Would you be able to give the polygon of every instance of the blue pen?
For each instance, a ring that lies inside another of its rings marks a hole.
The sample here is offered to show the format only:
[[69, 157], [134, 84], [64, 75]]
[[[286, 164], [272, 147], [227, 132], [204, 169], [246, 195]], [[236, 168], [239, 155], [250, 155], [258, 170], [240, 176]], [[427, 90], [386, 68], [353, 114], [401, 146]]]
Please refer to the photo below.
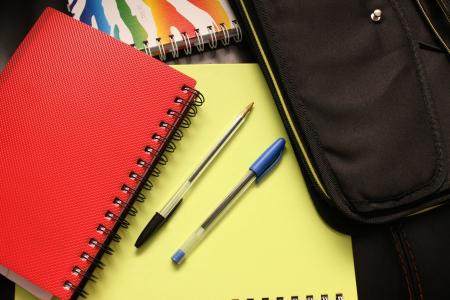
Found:
[[211, 214], [201, 225], [185, 242], [176, 252], [171, 258], [174, 263], [180, 264], [184, 259], [200, 242], [220, 217], [224, 215], [227, 210], [236, 199], [245, 192], [245, 191], [255, 180], [257, 183], [280, 161], [285, 145], [285, 141], [283, 138], [279, 138], [251, 165], [247, 174], [235, 187]]

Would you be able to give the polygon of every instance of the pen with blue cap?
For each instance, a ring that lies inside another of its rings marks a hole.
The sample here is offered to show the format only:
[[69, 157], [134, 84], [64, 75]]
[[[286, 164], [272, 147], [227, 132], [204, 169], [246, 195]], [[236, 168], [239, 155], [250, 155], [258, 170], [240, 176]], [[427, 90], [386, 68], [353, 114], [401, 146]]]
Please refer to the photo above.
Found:
[[206, 234], [214, 225], [219, 218], [224, 215], [231, 206], [246, 190], [253, 182], [260, 182], [263, 177], [278, 163], [281, 158], [285, 145], [285, 141], [283, 138], [279, 138], [250, 166], [249, 171], [244, 177], [209, 216], [200, 226], [185, 242], [176, 252], [171, 258], [174, 263], [180, 264], [184, 259], [201, 241]]

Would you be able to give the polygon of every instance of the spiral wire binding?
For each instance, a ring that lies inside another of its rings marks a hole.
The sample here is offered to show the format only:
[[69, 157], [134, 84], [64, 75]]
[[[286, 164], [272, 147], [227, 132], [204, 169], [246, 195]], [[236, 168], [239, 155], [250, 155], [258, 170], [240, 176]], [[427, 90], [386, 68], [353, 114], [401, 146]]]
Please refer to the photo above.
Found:
[[[208, 44], [211, 49], [217, 48], [218, 44], [218, 36], [222, 35], [223, 39], [221, 39], [222, 45], [226, 46], [230, 44], [231, 36], [229, 29], [221, 22], [218, 27], [222, 30], [216, 31], [214, 26], [206, 26], [210, 37], [208, 41]], [[192, 55], [192, 47], [191, 38], [187, 32], [181, 32], [183, 47], [185, 55]], [[200, 33], [199, 27], [194, 30], [194, 39], [197, 41], [194, 45], [199, 53], [205, 51], [205, 43], [203, 37]], [[232, 39], [237, 43], [241, 42], [243, 37], [242, 30], [237, 20], [232, 20], [231, 23], [236, 34]], [[169, 35], [170, 43], [170, 51], [174, 59], [179, 57], [179, 52], [180, 48], [173, 35]], [[161, 37], [156, 38], [156, 42], [158, 49], [158, 56], [161, 61], [167, 60], [167, 55], [166, 50], [161, 41]], [[143, 41], [143, 49], [138, 49], [153, 57], [148, 40]], [[68, 1], [66, 1], [69, 13], [72, 17], [75, 15], [72, 11], [76, 1], [74, 1], [69, 5]], [[135, 44], [131, 44], [132, 47], [135, 47]]]
[[217, 36], [215, 30], [214, 31], [213, 26], [207, 26], [208, 31], [210, 36], [209, 41], [208, 43], [210, 48], [213, 49], [217, 48], [218, 45], [217, 40]]
[[173, 58], [177, 58], [179, 57], [179, 53], [178, 46], [174, 38], [174, 35], [171, 35], [169, 36], [172, 49], [172, 54]]
[[[291, 296], [286, 298], [282, 296], [278, 296], [273, 298], [269, 297], [255, 298], [233, 298], [230, 300], [237, 300], [241, 299], [252, 300], [259, 300], [257, 299], [264, 300], [299, 300], [303, 299], [308, 300], [314, 300], [314, 296], [307, 294], [305, 298], [294, 295]], [[319, 300], [333, 300], [331, 299], [340, 300], [344, 300], [344, 297], [342, 293], [336, 293], [334, 298], [329, 297], [328, 294], [321, 294]]]
[[232, 23], [233, 26], [237, 33], [235, 37], [233, 37], [234, 41], [237, 43], [241, 42], [243, 38], [243, 35], [242, 30], [237, 20], [233, 20]]
[[[120, 227], [127, 228], [131, 224], [125, 219], [127, 215], [134, 216], [139, 212], [133, 205], [134, 201], [143, 202], [145, 199], [145, 195], [141, 193], [141, 189], [149, 190], [154, 186], [149, 179], [150, 176], [157, 177], [161, 174], [160, 169], [156, 167], [156, 164], [166, 165], [168, 161], [168, 159], [164, 152], [174, 152], [176, 148], [174, 141], [178, 141], [182, 139], [183, 135], [181, 128], [188, 128], [191, 123], [191, 118], [195, 117], [198, 111], [197, 107], [204, 103], [204, 97], [199, 91], [184, 85], [181, 90], [186, 93], [190, 93], [189, 99], [175, 98], [173, 103], [182, 107], [181, 113], [170, 108], [166, 113], [176, 119], [174, 126], [162, 120], [158, 125], [168, 131], [165, 136], [155, 133], [150, 137], [158, 141], [160, 146], [156, 149], [148, 145], [143, 149], [145, 154], [150, 154], [154, 157], [150, 161], [140, 158], [136, 161], [136, 167], [145, 169], [144, 175], [140, 175], [132, 169], [128, 176], [131, 180], [136, 181], [138, 186], [135, 190], [126, 184], [122, 184], [121, 190], [124, 195], [120, 196], [116, 197], [112, 200], [112, 205], [121, 208], [121, 212], [119, 216], [110, 210], [105, 211], [104, 217], [115, 222], [114, 227], [110, 228], [101, 223], [95, 228], [96, 232], [108, 236], [103, 244], [94, 238], [90, 238], [87, 243], [87, 247], [98, 249], [95, 257], [91, 256], [87, 251], [80, 254], [80, 260], [90, 264], [88, 270], [84, 270], [80, 267], [76, 265], [71, 269], [71, 274], [81, 278], [80, 284], [76, 285], [70, 280], [64, 280], [63, 287], [65, 290], [72, 291], [72, 295], [71, 299], [75, 299], [79, 296], [86, 299], [87, 292], [83, 289], [88, 280], [95, 282], [97, 278], [93, 273], [95, 268], [104, 269], [104, 264], [100, 260], [104, 253], [111, 255], [115, 252], [109, 245], [111, 241], [120, 242], [121, 236], [116, 232]], [[123, 200], [122, 196], [125, 196], [127, 200]]]
[[203, 38], [204, 37], [200, 34], [200, 30], [199, 29], [195, 29], [194, 32], [197, 39], [197, 43], [195, 45], [197, 49], [198, 52], [203, 52], [205, 49], [205, 44]]
[[230, 44], [230, 34], [228, 30], [224, 24], [225, 23], [222, 23], [218, 25], [220, 26], [222, 33], [223, 31], [224, 36], [222, 40], [222, 44], [225, 46], [226, 46]]
[[185, 46], [184, 51], [186, 55], [191, 55], [192, 53], [192, 47], [189, 36], [186, 32], [183, 32], [182, 35], [183, 40], [185, 44]]
[[[208, 41], [206, 43], [198, 28], [194, 29], [194, 36], [190, 37], [187, 32], [181, 32], [182, 41], [177, 42], [172, 34], [168, 36], [170, 43], [169, 49], [166, 50], [161, 37], [156, 38], [157, 54], [152, 53], [148, 40], [143, 41], [143, 49], [136, 48], [151, 56], [157, 55], [161, 61], [166, 61], [168, 58], [168, 52], [170, 52], [173, 59], [180, 58], [180, 49], [183, 49], [185, 55], [191, 55], [193, 47], [194, 45], [198, 52], [205, 52], [205, 43], [209, 46], [210, 49], [217, 49], [219, 38], [223, 46], [229, 46], [232, 37], [235, 43], [241, 42], [243, 37], [242, 30], [237, 20], [232, 20], [231, 24], [232, 26], [231, 30], [235, 30], [235, 34], [231, 37], [230, 29], [226, 27], [224, 23], [221, 23], [217, 26], [221, 29], [216, 31], [216, 27], [212, 25], [206, 27], [208, 34]], [[193, 44], [191, 39], [196, 40]], [[135, 47], [135, 44], [131, 44], [132, 47]]]
[[159, 57], [161, 61], [165, 61], [166, 59], [166, 54], [164, 46], [161, 41], [161, 38], [158, 38], [156, 39], [159, 51]]

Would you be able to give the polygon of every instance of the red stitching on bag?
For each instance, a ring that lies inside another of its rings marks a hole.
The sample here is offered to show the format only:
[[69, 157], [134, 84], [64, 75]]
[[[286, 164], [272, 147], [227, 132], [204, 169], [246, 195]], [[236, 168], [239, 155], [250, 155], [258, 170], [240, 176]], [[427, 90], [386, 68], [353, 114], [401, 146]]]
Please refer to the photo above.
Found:
[[419, 291], [419, 298], [422, 300], [424, 299], [423, 294], [422, 287], [418, 270], [416, 263], [414, 253], [413, 255], [412, 247], [411, 247], [406, 235], [406, 232], [403, 230], [401, 225], [399, 225], [398, 230], [399, 228], [399, 232], [402, 236], [405, 241], [405, 243], [407, 247], [408, 252], [411, 258], [411, 261], [413, 266], [414, 274], [416, 278], [417, 284]]
[[401, 265], [403, 271], [403, 275], [407, 286], [409, 296], [409, 300], [411, 300], [413, 299], [412, 294], [411, 284], [408, 279], [407, 272], [406, 262], [405, 262], [403, 257], [401, 254], [401, 248], [400, 243], [394, 232], [394, 230], [391, 226], [390, 230], [394, 241], [396, 251], [398, 255]]

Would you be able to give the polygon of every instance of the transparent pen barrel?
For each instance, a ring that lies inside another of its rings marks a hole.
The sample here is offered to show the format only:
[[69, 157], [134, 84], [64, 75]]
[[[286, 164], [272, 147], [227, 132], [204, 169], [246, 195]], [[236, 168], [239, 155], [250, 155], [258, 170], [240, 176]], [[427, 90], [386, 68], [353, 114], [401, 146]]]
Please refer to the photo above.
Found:
[[171, 198], [161, 211], [160, 214], [166, 218], [175, 208], [181, 201], [184, 196], [190, 188], [214, 159], [231, 138], [236, 131], [243, 124], [244, 117], [240, 116], [235, 121], [232, 126], [225, 134], [217, 144], [211, 149], [207, 155], [183, 184], [176, 192]]
[[180, 248], [186, 255], [190, 253], [201, 241], [204, 237], [206, 232], [205, 231], [202, 227], [199, 227], [183, 244]]
[[201, 175], [209, 165], [221, 151], [223, 147], [224, 147], [234, 134], [240, 127], [242, 125], [245, 118], [240, 116], [234, 122], [232, 126], [224, 135], [220, 140], [209, 152], [196, 169], [191, 175], [188, 180], [193, 184]]
[[192, 184], [192, 182], [186, 181], [180, 187], [171, 198], [168, 202], [163, 208], [160, 213], [162, 216], [166, 218], [174, 209], [181, 201], [184, 195], [185, 194]]
[[219, 205], [202, 224], [201, 227], [208, 231], [217, 223], [218, 223], [220, 219], [224, 216], [233, 205], [250, 186], [254, 182], [256, 178], [255, 174], [250, 170], [248, 173], [235, 187], [225, 198]]
[[185, 256], [192, 252], [197, 245], [201, 242], [206, 235], [221, 218], [232, 206], [236, 201], [246, 190], [253, 182], [256, 178], [255, 174], [251, 170], [235, 187], [226, 197], [206, 220], [202, 224], [183, 244], [172, 257], [172, 259], [175, 263], [180, 264], [184, 260]]

